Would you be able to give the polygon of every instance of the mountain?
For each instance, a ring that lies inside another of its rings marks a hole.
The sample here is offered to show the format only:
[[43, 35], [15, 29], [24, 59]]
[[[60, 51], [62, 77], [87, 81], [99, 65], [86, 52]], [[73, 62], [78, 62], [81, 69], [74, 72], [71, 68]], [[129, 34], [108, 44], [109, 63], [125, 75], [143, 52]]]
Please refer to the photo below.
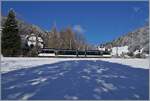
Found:
[[[34, 29], [35, 30], [40, 33], [44, 33], [44, 30], [43, 30], [39, 27], [35, 25], [31, 24], [29, 24], [21, 20], [17, 19], [19, 30], [20, 34], [22, 34], [22, 35], [29, 32], [30, 31]], [[7, 18], [8, 17], [4, 17], [2, 16], [1, 22], [2, 26], [3, 26]]]
[[132, 52], [137, 51], [135, 50], [142, 49], [143, 47], [143, 52], [145, 53], [149, 53], [149, 28], [148, 24], [146, 25], [145, 26], [138, 29], [132, 32], [130, 32], [110, 42], [105, 43], [104, 46], [108, 47], [123, 46], [127, 46], [129, 47], [129, 51]]

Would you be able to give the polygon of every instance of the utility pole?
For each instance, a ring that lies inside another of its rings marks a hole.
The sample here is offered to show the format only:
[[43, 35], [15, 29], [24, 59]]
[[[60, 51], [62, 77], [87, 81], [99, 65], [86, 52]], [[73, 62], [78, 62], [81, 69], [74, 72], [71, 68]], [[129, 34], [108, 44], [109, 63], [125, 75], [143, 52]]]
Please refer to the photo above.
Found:
[[85, 44], [85, 56], [86, 58], [86, 53], [87, 47]]
[[116, 48], [116, 54], [118, 58], [118, 45]]
[[[2, 33], [2, 26], [0, 29], [0, 42], [1, 44], [1, 39]], [[0, 55], [1, 53], [1, 45], [0, 46]]]
[[76, 50], [76, 55], [78, 58], [78, 47]]
[[[2, 30], [3, 28], [1, 26], [0, 31], [0, 43], [1, 43]], [[1, 52], [1, 48], [2, 48], [0, 44], [0, 52], [1, 56], [2, 56]], [[0, 76], [0, 81], [1, 79], [1, 74]], [[0, 70], [1, 72], [1, 67]], [[1, 89], [1, 84], [0, 87]], [[1, 57], [0, 59], [1, 61]], [[1, 96], [0, 98], [1, 100]]]

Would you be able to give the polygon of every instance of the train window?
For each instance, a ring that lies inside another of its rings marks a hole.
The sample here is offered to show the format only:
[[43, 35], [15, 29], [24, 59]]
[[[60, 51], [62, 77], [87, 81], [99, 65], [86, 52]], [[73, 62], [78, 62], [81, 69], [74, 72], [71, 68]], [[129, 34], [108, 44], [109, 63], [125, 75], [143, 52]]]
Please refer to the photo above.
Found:
[[76, 51], [66, 50], [61, 50], [56, 52], [58, 53], [56, 54], [63, 55], [76, 55]]
[[74, 51], [64, 51], [64, 54], [67, 55], [75, 55], [77, 53]]
[[78, 51], [78, 55], [85, 55], [85, 51]]
[[103, 54], [108, 55], [110, 55], [110, 52], [108, 51], [104, 51]]
[[89, 55], [101, 55], [100, 51], [87, 51], [86, 54]]
[[42, 53], [56, 53], [54, 51], [50, 50], [42, 50]]

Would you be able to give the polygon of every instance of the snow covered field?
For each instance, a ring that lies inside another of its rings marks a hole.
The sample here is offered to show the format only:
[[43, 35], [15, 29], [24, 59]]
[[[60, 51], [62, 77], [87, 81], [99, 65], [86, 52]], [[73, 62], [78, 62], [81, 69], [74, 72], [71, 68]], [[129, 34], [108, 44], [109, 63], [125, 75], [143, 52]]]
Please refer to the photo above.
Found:
[[[76, 99], [83, 100], [138, 100], [148, 100], [149, 96], [149, 69], [141, 69], [143, 65], [140, 64], [141, 68], [132, 68], [131, 66], [123, 65], [115, 63], [110, 63], [113, 62], [120, 61], [119, 59], [113, 60], [109, 59], [83, 59], [85, 58], [79, 59], [73, 59], [69, 58], [67, 59], [61, 58], [63, 59], [47, 58], [17, 58], [19, 59], [13, 58], [7, 58], [4, 62], [3, 58], [3, 67], [5, 65], [10, 68], [13, 66], [24, 68], [22, 69], [13, 71], [1, 74], [2, 79], [1, 80], [1, 94], [3, 100], [78, 100]], [[145, 60], [138, 60], [137, 58], [137, 62], [143, 62]], [[127, 60], [125, 61], [132, 62], [132, 60]], [[4, 64], [4, 63], [8, 63], [8, 65]], [[106, 60], [102, 62], [101, 60]], [[136, 62], [133, 62], [131, 65]], [[136, 67], [136, 63], [134, 66]], [[27, 68], [32, 67], [34, 68]]]
[[1, 60], [1, 72], [4, 73], [15, 70], [21, 69], [23, 68], [27, 68], [34, 67], [46, 64], [50, 64], [57, 63], [62, 61], [75, 60], [89, 60], [93, 61], [100, 60], [108, 62], [117, 63], [125, 65], [128, 65], [135, 68], [140, 68], [149, 69], [149, 60], [147, 59], [128, 59], [112, 58], [33, 58], [19, 57], [15, 58], [11, 57], [2, 57]]

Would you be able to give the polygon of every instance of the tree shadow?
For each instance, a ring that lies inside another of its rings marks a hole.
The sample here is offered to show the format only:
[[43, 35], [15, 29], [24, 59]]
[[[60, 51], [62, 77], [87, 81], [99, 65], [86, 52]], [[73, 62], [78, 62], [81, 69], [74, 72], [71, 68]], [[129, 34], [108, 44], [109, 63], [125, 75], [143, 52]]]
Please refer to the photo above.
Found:
[[98, 99], [107, 100], [128, 99], [133, 100], [137, 99], [142, 100], [147, 100], [149, 96], [149, 70], [136, 68], [132, 68], [128, 66], [119, 64], [106, 62], [97, 60], [98, 61], [78, 60], [76, 61], [68, 61], [51, 64], [48, 64], [36, 67], [23, 69], [10, 72], [3, 74], [2, 75], [2, 99], [5, 100], [16, 100], [20, 99], [39, 100], [61, 100], [70, 99], [77, 100], [75, 99], [86, 100], [91, 100]]

